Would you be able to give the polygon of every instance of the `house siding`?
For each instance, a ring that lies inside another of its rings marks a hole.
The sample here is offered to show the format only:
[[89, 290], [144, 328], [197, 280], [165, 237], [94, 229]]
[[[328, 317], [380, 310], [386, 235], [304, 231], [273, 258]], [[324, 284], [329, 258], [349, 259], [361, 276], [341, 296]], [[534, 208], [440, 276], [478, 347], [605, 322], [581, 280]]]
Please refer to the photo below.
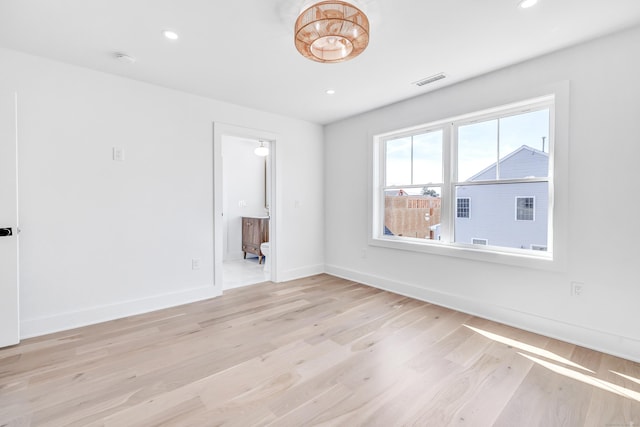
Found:
[[[530, 249], [532, 244], [547, 246], [548, 214], [548, 185], [545, 181], [534, 183], [500, 184], [492, 184], [477, 186], [461, 186], [457, 188], [456, 197], [470, 197], [470, 218], [455, 218], [455, 242], [460, 243], [472, 243], [472, 238], [487, 239], [489, 245], [515, 248]], [[516, 220], [516, 197], [535, 197], [534, 221]]]
[[[488, 245], [513, 248], [531, 249], [531, 245], [548, 246], [548, 217], [549, 195], [547, 182], [495, 184], [460, 186], [456, 190], [456, 198], [470, 198], [470, 218], [455, 218], [455, 243], [472, 243], [472, 239], [488, 239]], [[548, 154], [527, 146], [523, 146], [500, 160], [500, 179], [515, 179], [529, 177], [548, 177]], [[516, 201], [517, 197], [534, 197], [534, 220], [516, 220]], [[496, 179], [496, 163], [470, 178], [470, 182]]]

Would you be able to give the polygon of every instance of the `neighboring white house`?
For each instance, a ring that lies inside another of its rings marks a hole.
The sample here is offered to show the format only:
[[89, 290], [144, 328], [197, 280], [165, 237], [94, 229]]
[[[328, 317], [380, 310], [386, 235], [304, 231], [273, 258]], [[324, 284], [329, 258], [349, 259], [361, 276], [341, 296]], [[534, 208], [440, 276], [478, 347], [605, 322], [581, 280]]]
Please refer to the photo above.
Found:
[[[509, 183], [457, 186], [456, 197], [455, 240], [459, 243], [482, 244], [505, 247], [538, 250], [547, 250], [548, 220], [548, 182], [532, 182], [530, 183]], [[549, 158], [547, 153], [524, 145], [499, 160], [499, 176], [500, 180], [530, 177], [548, 177]], [[496, 163], [469, 178], [470, 182], [496, 180]]]

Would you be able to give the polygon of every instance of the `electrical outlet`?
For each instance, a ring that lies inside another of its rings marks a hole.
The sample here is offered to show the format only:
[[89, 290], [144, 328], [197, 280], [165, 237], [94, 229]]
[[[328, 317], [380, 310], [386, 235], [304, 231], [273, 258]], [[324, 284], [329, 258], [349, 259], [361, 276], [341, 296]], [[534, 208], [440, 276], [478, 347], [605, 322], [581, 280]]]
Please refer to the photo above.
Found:
[[583, 294], [584, 290], [584, 283], [580, 282], [571, 282], [571, 295], [574, 296], [580, 296]]
[[201, 259], [192, 259], [192, 270], [199, 270], [201, 266]]

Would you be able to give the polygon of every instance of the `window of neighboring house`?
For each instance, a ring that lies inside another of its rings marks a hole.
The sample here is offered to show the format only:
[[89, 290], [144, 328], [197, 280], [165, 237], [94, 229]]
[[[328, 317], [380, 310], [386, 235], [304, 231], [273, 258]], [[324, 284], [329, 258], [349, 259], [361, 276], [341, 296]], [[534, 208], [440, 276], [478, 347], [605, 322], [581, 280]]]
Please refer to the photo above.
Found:
[[[528, 255], [549, 258], [552, 252], [533, 248], [551, 246], [550, 220], [553, 213], [549, 202], [552, 184], [553, 133], [551, 132], [554, 112], [554, 95], [487, 111], [480, 112], [375, 137], [374, 202], [372, 243], [411, 249], [416, 245], [457, 246], [475, 250]], [[474, 199], [474, 216], [470, 215], [470, 199]], [[516, 221], [513, 221], [513, 206], [516, 199]], [[529, 222], [526, 228], [521, 221]]]
[[535, 197], [516, 197], [516, 220], [521, 221], [534, 221], [535, 203]]
[[468, 198], [457, 198], [457, 202], [456, 213], [457, 218], [469, 218], [470, 216], [470, 199]]

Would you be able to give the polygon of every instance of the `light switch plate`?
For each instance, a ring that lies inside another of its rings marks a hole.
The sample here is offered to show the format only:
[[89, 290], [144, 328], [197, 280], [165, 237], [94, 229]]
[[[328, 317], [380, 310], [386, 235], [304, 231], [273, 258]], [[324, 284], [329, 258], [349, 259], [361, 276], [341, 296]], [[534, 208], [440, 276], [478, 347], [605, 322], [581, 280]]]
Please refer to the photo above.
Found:
[[120, 161], [120, 162], [124, 161], [124, 149], [120, 147], [113, 147], [113, 160], [116, 161]]

